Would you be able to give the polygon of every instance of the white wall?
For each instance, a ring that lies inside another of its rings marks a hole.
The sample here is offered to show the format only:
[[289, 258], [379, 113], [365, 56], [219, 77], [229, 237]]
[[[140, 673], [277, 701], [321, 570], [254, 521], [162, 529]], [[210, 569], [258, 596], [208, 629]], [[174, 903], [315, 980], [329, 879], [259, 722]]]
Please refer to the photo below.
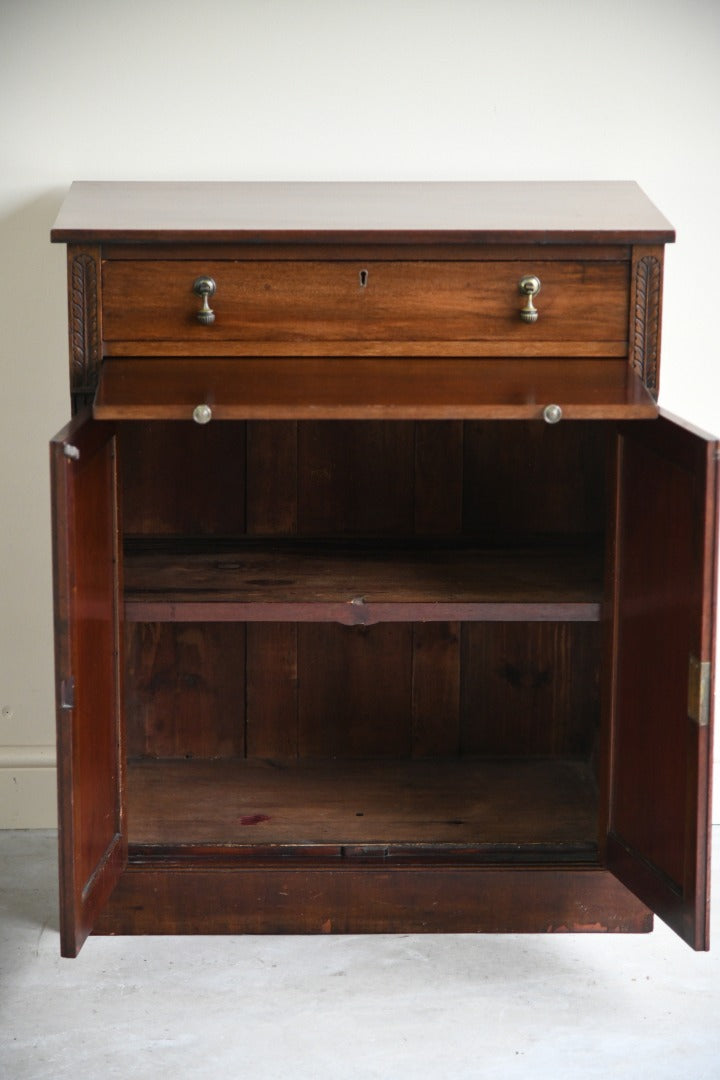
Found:
[[79, 179], [636, 179], [676, 226], [679, 240], [667, 258], [662, 403], [681, 415], [720, 433], [718, 349], [720, 226], [720, 3], [708, 0], [564, 0], [216, 0], [0, 0], [0, 366], [3, 395], [0, 454], [0, 825], [30, 827], [54, 822], [52, 660], [47, 441], [68, 416], [64, 250], [48, 243], [48, 231], [69, 182]]

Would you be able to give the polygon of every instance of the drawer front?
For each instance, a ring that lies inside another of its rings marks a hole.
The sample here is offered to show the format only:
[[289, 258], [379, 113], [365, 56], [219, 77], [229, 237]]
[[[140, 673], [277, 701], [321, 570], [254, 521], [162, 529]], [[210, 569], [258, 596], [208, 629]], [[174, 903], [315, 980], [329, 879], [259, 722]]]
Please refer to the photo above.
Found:
[[[354, 261], [108, 261], [103, 264], [103, 336], [106, 342], [183, 343], [188, 353], [209, 351], [222, 342], [269, 343], [293, 352], [312, 351], [324, 343], [326, 352], [351, 353], [364, 343], [463, 343], [475, 354], [510, 355], [622, 355], [627, 346], [629, 266], [625, 261], [381, 261], [365, 263]], [[534, 301], [538, 314], [536, 322], [522, 321], [521, 312], [527, 301], [518, 287], [521, 277], [534, 274], [542, 283]], [[217, 288], [208, 300], [215, 318], [207, 325], [197, 319], [203, 301], [192, 289], [197, 278], [212, 277]]]

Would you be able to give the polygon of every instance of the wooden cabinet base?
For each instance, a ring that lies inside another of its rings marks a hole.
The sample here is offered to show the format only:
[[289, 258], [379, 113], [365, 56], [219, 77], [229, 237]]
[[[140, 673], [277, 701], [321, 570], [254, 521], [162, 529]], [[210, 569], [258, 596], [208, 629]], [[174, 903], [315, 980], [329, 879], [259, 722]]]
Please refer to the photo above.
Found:
[[607, 872], [600, 869], [510, 868], [388, 868], [368, 865], [353, 869], [268, 867], [207, 869], [203, 868], [172, 869], [131, 865], [124, 873], [94, 932], [101, 934], [427, 933], [651, 932], [654, 918], [648, 909]]

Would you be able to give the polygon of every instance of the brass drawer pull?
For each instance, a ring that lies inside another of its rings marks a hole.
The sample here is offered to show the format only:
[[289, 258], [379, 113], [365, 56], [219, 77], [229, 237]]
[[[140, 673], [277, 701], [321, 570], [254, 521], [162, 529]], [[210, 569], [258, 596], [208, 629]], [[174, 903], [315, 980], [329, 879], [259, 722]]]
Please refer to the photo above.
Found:
[[526, 303], [520, 311], [520, 317], [522, 321], [529, 323], [533, 323], [537, 321], [538, 317], [538, 312], [533, 303], [533, 299], [539, 292], [541, 288], [541, 283], [539, 278], [534, 275], [525, 275], [520, 280], [518, 284], [520, 293], [526, 297]]
[[204, 325], [208, 325], [213, 323], [215, 319], [214, 311], [210, 308], [208, 300], [216, 292], [216, 282], [210, 277], [198, 277], [193, 284], [193, 292], [202, 298], [202, 305], [200, 309], [196, 314], [199, 322]]

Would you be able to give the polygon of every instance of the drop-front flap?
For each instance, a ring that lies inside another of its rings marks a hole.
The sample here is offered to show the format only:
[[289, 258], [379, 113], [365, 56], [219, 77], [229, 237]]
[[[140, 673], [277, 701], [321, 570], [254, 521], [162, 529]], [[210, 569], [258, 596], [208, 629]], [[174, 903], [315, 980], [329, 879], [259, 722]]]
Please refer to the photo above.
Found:
[[538, 419], [553, 423], [563, 419], [608, 419], [655, 418], [658, 409], [648, 390], [624, 361], [431, 359], [427, 358], [203, 358], [185, 359], [111, 358], [104, 362], [94, 406], [97, 419], [193, 419], [202, 424], [214, 419]]

